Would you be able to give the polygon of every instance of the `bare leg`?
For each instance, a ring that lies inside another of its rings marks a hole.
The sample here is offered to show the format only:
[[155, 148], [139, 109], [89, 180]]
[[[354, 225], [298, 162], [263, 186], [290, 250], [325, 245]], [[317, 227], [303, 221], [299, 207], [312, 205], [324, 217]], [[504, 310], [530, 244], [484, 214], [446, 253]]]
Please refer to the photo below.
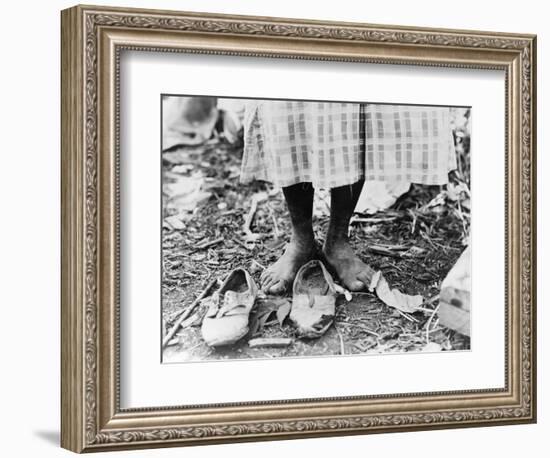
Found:
[[349, 244], [348, 235], [349, 222], [365, 181], [361, 180], [351, 185], [344, 186], [331, 189], [331, 208], [330, 221], [323, 250], [326, 259], [347, 288], [352, 291], [358, 291], [366, 289], [369, 285], [374, 271], [359, 259]]
[[283, 294], [292, 283], [299, 268], [313, 257], [315, 253], [315, 246], [312, 225], [312, 213], [314, 190], [310, 183], [300, 183], [282, 189], [289, 213], [292, 227], [291, 241], [287, 246], [283, 255], [274, 264], [264, 271], [261, 277], [261, 287], [265, 292], [273, 294]]

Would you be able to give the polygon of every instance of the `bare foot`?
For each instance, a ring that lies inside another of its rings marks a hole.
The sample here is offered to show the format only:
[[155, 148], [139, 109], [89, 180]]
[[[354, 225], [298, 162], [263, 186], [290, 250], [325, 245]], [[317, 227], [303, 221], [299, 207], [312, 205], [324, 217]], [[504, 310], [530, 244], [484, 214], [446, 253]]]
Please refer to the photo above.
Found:
[[372, 278], [375, 273], [373, 269], [359, 259], [347, 241], [336, 242], [330, 245], [325, 244], [323, 251], [325, 257], [328, 263], [334, 270], [343, 284], [351, 291], [357, 291], [366, 290], [369, 286]]
[[302, 245], [292, 241], [286, 247], [284, 254], [272, 265], [263, 272], [260, 279], [262, 291], [272, 294], [284, 294], [292, 284], [297, 272], [301, 266], [313, 258], [315, 252], [315, 248], [313, 243]]

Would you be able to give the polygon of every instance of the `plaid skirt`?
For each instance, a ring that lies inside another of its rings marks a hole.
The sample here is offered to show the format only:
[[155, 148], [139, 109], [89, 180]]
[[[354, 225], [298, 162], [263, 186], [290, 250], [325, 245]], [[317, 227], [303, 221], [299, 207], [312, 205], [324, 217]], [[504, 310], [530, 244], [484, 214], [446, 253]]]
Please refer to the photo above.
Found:
[[332, 188], [354, 183], [361, 179], [369, 181], [403, 181], [434, 185], [447, 184], [448, 172], [456, 168], [456, 157], [450, 122], [450, 108], [419, 106], [321, 102], [256, 100], [247, 102], [244, 123], [244, 136], [245, 144], [241, 172], [241, 182], [247, 183], [253, 180], [271, 181], [275, 186], [284, 187], [303, 182], [310, 182], [317, 188]]

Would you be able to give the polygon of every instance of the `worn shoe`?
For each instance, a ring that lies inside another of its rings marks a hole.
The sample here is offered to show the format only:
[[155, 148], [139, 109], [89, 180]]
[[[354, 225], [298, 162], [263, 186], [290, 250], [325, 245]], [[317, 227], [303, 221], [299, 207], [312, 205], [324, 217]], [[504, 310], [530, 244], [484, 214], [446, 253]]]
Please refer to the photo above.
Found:
[[254, 304], [258, 290], [256, 284], [247, 271], [241, 268], [237, 268], [228, 275], [217, 292], [213, 294], [209, 307], [203, 320], [201, 329], [203, 338], [207, 345], [214, 347], [233, 344], [246, 335], [249, 329], [248, 325], [250, 312]]
[[295, 324], [299, 336], [307, 338], [318, 338], [326, 332], [333, 322], [335, 314], [335, 306], [337, 294], [333, 278], [320, 260], [311, 260], [300, 268], [294, 280], [292, 306], [289, 318]]

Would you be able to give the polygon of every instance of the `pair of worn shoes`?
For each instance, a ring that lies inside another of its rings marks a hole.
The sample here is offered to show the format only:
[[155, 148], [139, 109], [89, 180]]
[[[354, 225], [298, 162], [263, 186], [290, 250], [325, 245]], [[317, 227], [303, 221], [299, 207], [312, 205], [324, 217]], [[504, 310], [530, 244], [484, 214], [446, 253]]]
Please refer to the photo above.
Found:
[[[231, 272], [224, 281], [218, 291], [212, 295], [209, 307], [202, 322], [202, 335], [205, 342], [212, 347], [229, 345], [234, 343], [246, 336], [249, 330], [249, 315], [254, 305], [258, 290], [257, 286], [248, 272], [241, 267]], [[300, 268], [294, 280], [293, 289], [292, 305], [289, 317], [296, 327], [299, 337], [312, 338], [320, 337], [329, 328], [333, 321], [335, 313], [335, 306], [337, 294], [334, 280], [320, 260], [312, 260]]]

